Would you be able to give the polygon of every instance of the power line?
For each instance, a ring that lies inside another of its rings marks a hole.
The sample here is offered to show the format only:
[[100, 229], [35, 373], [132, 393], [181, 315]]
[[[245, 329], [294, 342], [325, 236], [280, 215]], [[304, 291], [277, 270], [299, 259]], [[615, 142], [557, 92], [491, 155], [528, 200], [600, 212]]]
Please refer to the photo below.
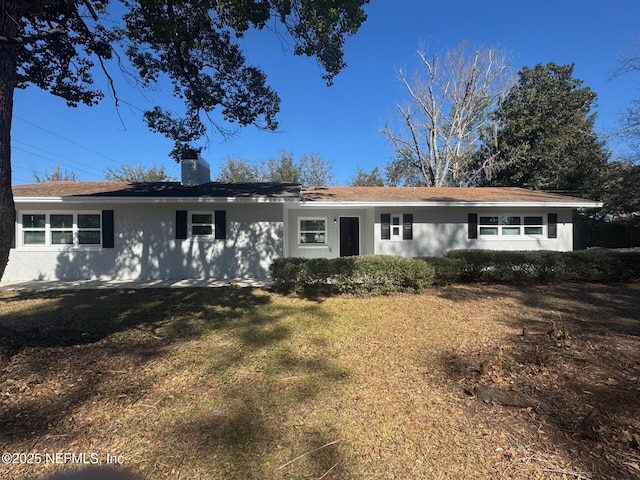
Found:
[[25, 184], [30, 183], [32, 182], [28, 180], [26, 180], [20, 176], [16, 175], [16, 169], [25, 170], [23, 171], [28, 171], [32, 174], [33, 174], [33, 170], [29, 169], [29, 168], [18, 165], [12, 165], [12, 183], [14, 183], [13, 180], [14, 180], [25, 183]]
[[[89, 169], [99, 173], [100, 177], [104, 176], [104, 172], [96, 168], [93, 168], [83, 163], [55, 153], [37, 146], [26, 143], [19, 140], [12, 140], [12, 144], [18, 143], [33, 149], [38, 150], [52, 156], [54, 156], [76, 165], [85, 168], [89, 168]], [[64, 164], [63, 162], [59, 162], [64, 166], [70, 168], [76, 168]], [[15, 150], [20, 148], [14, 146]], [[20, 151], [25, 151], [24, 149]]]
[[101, 157], [114, 163], [114, 165], [119, 165], [119, 162], [108, 156], [102, 153], [85, 146], [81, 144], [49, 130], [34, 123], [18, 116], [14, 114], [14, 118], [15, 118], [25, 123], [41, 130], [49, 134], [59, 138], [67, 142]]
[[[54, 160], [43, 155], [42, 155], [17, 147], [14, 146], [13, 149], [24, 152], [33, 156], [41, 158], [51, 162], [55, 162], [55, 160]], [[81, 172], [96, 178], [102, 178], [95, 175], [95, 174], [80, 168], [75, 168]], [[22, 168], [26, 168], [24, 167], [19, 167]]]
[[24, 178], [13, 175], [13, 179], [17, 182], [24, 183], [22, 184], [27, 184], [32, 183], [28, 180], [25, 180]]

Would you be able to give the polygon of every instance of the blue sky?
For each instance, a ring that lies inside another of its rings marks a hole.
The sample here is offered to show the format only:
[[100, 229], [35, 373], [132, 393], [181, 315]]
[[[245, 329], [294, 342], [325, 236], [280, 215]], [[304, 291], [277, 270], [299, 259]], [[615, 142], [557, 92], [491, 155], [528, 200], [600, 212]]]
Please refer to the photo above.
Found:
[[[279, 157], [282, 150], [298, 156], [315, 152], [332, 163], [335, 185], [347, 185], [359, 167], [366, 170], [385, 165], [393, 155], [393, 150], [380, 131], [394, 116], [395, 105], [404, 101], [405, 93], [398, 79], [399, 67], [411, 71], [418, 66], [416, 52], [421, 43], [432, 52], [441, 52], [454, 48], [465, 39], [470, 45], [502, 49], [509, 53], [514, 70], [540, 63], [575, 63], [574, 76], [598, 94], [598, 133], [609, 134], [618, 126], [619, 115], [633, 99], [640, 98], [640, 73], [611, 79], [611, 73], [619, 56], [640, 40], [640, 0], [542, 0], [535, 2], [523, 0], [373, 0], [366, 8], [368, 19], [355, 36], [348, 39], [345, 48], [346, 69], [337, 76], [333, 86], [327, 87], [314, 60], [295, 56], [270, 32], [252, 32], [244, 41], [246, 57], [266, 72], [271, 86], [277, 90], [282, 100], [278, 132], [262, 132], [253, 127], [241, 128], [233, 139], [226, 142], [212, 134], [203, 154], [212, 166], [212, 177], [228, 157], [241, 157], [255, 162]], [[102, 180], [107, 167], [115, 168], [124, 163], [165, 165], [170, 174], [179, 177], [179, 168], [168, 155], [173, 144], [161, 135], [150, 132], [143, 123], [141, 111], [157, 104], [172, 105], [171, 87], [143, 93], [128, 87], [113, 65], [120, 96], [134, 107], [123, 105], [118, 112], [108, 94], [99, 106], [68, 108], [64, 101], [32, 87], [16, 92], [12, 133], [13, 184], [33, 183], [33, 170], [43, 173], [52, 171], [58, 163], [65, 170], [71, 170], [82, 180]], [[96, 85], [105, 89], [107, 81], [100, 72], [96, 72]], [[612, 141], [610, 147], [616, 155], [624, 151], [624, 145]]]

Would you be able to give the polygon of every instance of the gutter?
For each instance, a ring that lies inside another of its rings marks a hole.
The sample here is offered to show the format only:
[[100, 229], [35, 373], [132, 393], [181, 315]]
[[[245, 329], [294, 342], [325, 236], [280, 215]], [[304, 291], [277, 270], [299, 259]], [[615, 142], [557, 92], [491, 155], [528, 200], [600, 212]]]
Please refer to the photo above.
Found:
[[300, 202], [297, 198], [292, 199], [263, 197], [158, 197], [125, 197], [91, 196], [72, 196], [68, 197], [14, 197], [15, 204], [22, 203], [76, 204], [98, 203], [111, 204], [170, 204], [174, 203], [178, 204], [189, 203], [229, 203], [244, 204], [267, 203], [273, 204], [294, 203]]
[[521, 207], [532, 208], [565, 208], [580, 209], [601, 208], [604, 203], [592, 201], [573, 202], [567, 201], [551, 201], [547, 202], [539, 201], [400, 201], [307, 201], [296, 198], [256, 197], [130, 197], [86, 196], [71, 196], [67, 197], [14, 197], [15, 204], [34, 203], [61, 204], [85, 204], [89, 203], [118, 204], [183, 204], [187, 203], [206, 204], [214, 203], [239, 204], [286, 204], [303, 208], [315, 209], [324, 208], [350, 208], [383, 207], [459, 207], [473, 208], [482, 207], [517, 208]]
[[302, 201], [298, 206], [306, 208], [341, 207], [345, 208], [362, 207], [466, 207], [528, 207], [551, 208], [602, 208], [603, 202], [592, 202], [586, 201], [578, 203], [574, 202], [550, 201], [552, 202], [531, 201], [527, 202], [509, 201], [494, 201], [490, 202], [482, 201], [427, 201], [395, 202], [391, 201], [385, 202], [378, 201], [372, 202], [354, 202], [348, 201], [326, 202]]

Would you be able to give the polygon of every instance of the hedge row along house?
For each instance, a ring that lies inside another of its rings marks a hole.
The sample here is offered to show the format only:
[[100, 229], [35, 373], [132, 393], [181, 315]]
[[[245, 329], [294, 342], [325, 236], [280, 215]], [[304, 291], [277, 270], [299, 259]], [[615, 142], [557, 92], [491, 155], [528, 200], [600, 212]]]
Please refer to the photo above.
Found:
[[452, 249], [532, 250], [570, 251], [573, 246], [572, 214], [574, 209], [597, 208], [601, 203], [577, 198], [516, 188], [338, 187], [303, 188], [298, 184], [251, 183], [245, 184], [211, 183], [208, 163], [200, 157], [182, 161], [182, 182], [149, 183], [103, 182], [47, 182], [13, 187], [17, 213], [14, 244], [2, 281], [117, 279], [267, 278], [272, 260], [283, 257], [331, 257], [372, 254], [411, 256], [439, 256]]

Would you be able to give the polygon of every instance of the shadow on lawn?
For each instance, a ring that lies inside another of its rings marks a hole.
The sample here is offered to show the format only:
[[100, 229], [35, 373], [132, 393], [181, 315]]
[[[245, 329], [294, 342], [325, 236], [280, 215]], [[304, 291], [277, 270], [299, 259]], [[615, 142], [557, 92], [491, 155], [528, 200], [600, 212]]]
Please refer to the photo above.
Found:
[[[267, 295], [256, 295], [253, 288], [217, 288], [213, 289], [159, 289], [137, 290], [95, 290], [28, 292], [19, 292], [14, 296], [2, 299], [2, 303], [20, 302], [23, 306], [8, 313], [0, 313], [0, 322], [5, 334], [10, 333], [9, 342], [18, 343], [17, 348], [26, 346], [39, 347], [71, 346], [96, 342], [114, 333], [134, 328], [149, 331], [178, 318], [171, 326], [172, 331], [164, 338], [165, 342], [185, 339], [199, 334], [204, 329], [223, 327], [232, 318], [235, 310], [254, 311], [271, 301]], [[208, 314], [202, 310], [203, 305], [214, 305], [221, 308]], [[204, 323], [190, 322], [190, 317], [207, 321]], [[31, 300], [47, 302], [33, 305]]]
[[[304, 351], [297, 349], [284, 327], [263, 320], [244, 327], [238, 334], [244, 357], [260, 359], [250, 367], [233, 360], [222, 366], [219, 362], [209, 366], [213, 374], [227, 373], [223, 380], [225, 384], [210, 401], [216, 407], [189, 417], [184, 416], [166, 426], [168, 436], [167, 445], [180, 445], [182, 450], [196, 457], [184, 459], [197, 465], [215, 465], [218, 469], [210, 475], [225, 478], [257, 479], [270, 478], [340, 478], [348, 475], [348, 466], [343, 457], [341, 447], [337, 441], [339, 435], [334, 424], [316, 425], [313, 418], [315, 410], [321, 408], [314, 401], [327, 395], [349, 376], [349, 372], [326, 352], [322, 339], [318, 339], [316, 349], [305, 344]], [[316, 304], [306, 303], [282, 314], [304, 313], [315, 321], [325, 321], [327, 313]], [[309, 422], [304, 418], [308, 414], [312, 415]]]
[[[316, 395], [325, 394], [326, 388], [310, 382], [302, 386], [287, 386], [281, 381], [263, 378], [257, 379], [236, 380], [219, 401], [226, 407], [189, 418], [183, 417], [176, 426], [167, 429], [171, 436], [168, 442], [181, 446], [181, 450], [194, 456], [183, 460], [198, 466], [207, 465], [216, 466], [211, 475], [221, 478], [261, 479], [268, 478], [318, 478], [331, 470], [333, 474], [322, 478], [340, 478], [348, 475], [348, 466], [343, 457], [334, 425], [325, 425], [319, 428], [305, 425], [305, 420], [292, 418], [291, 404], [303, 404], [314, 399]], [[310, 402], [309, 411], [314, 410]]]
[[[113, 396], [121, 404], [138, 400], [152, 385], [154, 380], [144, 372], [144, 367], [189, 340], [195, 339], [206, 332], [228, 326], [240, 316], [261, 318], [256, 313], [270, 302], [270, 297], [248, 289], [229, 289], [123, 290], [25, 292], [5, 296], [0, 300], [9, 306], [0, 310], [0, 328], [8, 357], [4, 359], [4, 369], [0, 371], [3, 399], [0, 403], [0, 441], [5, 435], [13, 441], [52, 430], [64, 423], [74, 409], [96, 396]], [[13, 302], [20, 307], [11, 308]]]
[[518, 407], [507, 403], [512, 399], [532, 399], [542, 404], [537, 411], [523, 410], [518, 419], [528, 432], [529, 438], [523, 439], [523, 443], [551, 446], [571, 460], [574, 465], [597, 478], [637, 478], [640, 458], [640, 349], [637, 344], [640, 333], [640, 285], [603, 285], [565, 284], [560, 286], [506, 287], [486, 286], [444, 290], [444, 297], [464, 302], [472, 302], [492, 296], [510, 296], [516, 303], [512, 317], [496, 318], [518, 332], [494, 345], [445, 355], [442, 360], [445, 370], [457, 381], [482, 388], [484, 392], [509, 392], [508, 396], [488, 398], [498, 405], [475, 406], [476, 414], [509, 422]]
[[[273, 305], [272, 296], [258, 289], [219, 288], [215, 289], [63, 291], [14, 293], [0, 298], [7, 308], [0, 307], [0, 327], [11, 336], [5, 337], [15, 348], [0, 375], [3, 396], [0, 400], [0, 445], [12, 451], [45, 449], [60, 452], [87, 441], [87, 429], [102, 428], [76, 412], [91, 411], [91, 404], [108, 405], [117, 420], [118, 412], [136, 408], [150, 391], [157, 395], [157, 376], [149, 366], [175, 351], [191, 348], [200, 353], [179, 357], [178, 364], [173, 363], [176, 377], [194, 369], [193, 385], [185, 385], [196, 399], [223, 405], [220, 409], [197, 409], [193, 413], [177, 412], [159, 417], [152, 430], [163, 434], [154, 440], [157, 452], [148, 452], [148, 463], [160, 451], [180, 465], [181, 459], [196, 465], [224, 463], [223, 471], [233, 478], [265, 478], [272, 475], [279, 465], [260, 463], [266, 452], [283, 464], [301, 453], [320, 448], [279, 472], [286, 475], [301, 467], [306, 474], [345, 473], [347, 469], [335, 444], [322, 447], [334, 439], [330, 425], [319, 430], [284, 424], [291, 421], [291, 408], [310, 402], [349, 374], [327, 355], [324, 347], [302, 352], [285, 342], [291, 338], [291, 328], [279, 320], [296, 315], [300, 322], [326, 322], [327, 314], [318, 303]], [[253, 371], [256, 358], [266, 357], [263, 370]], [[117, 435], [106, 424], [106, 435]], [[217, 396], [208, 400], [209, 391]]]

